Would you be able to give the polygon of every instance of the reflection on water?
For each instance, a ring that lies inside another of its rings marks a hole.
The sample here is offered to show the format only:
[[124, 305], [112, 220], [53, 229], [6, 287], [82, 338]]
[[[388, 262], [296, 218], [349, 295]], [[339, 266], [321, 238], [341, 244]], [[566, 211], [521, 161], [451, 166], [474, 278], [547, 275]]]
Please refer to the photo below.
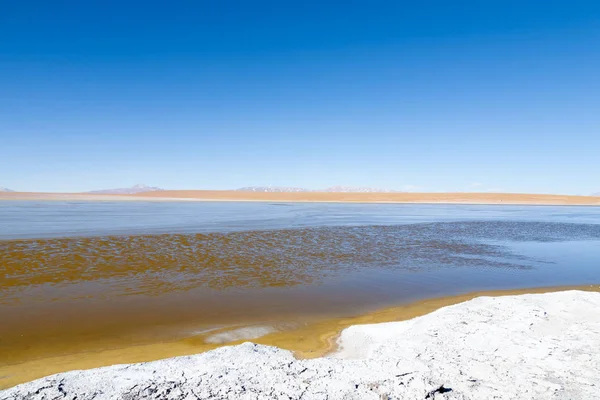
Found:
[[[321, 219], [317, 216], [319, 208], [313, 205], [302, 209], [310, 226], [291, 229], [272, 229], [264, 214], [255, 229], [222, 229], [218, 232], [58, 237], [0, 240], [0, 361], [11, 363], [48, 355], [170, 338], [229, 325], [250, 324], [235, 331], [245, 333], [271, 329], [270, 321], [293, 321], [312, 315], [342, 315], [421, 298], [456, 294], [469, 291], [555, 285], [600, 283], [600, 226], [596, 209], [579, 209], [570, 214], [559, 208], [540, 208], [454, 207], [455, 216], [435, 216], [439, 211], [435, 208], [405, 208], [358, 206], [323, 206]], [[297, 206], [251, 205], [245, 207], [293, 209]], [[226, 341], [233, 332], [216, 334], [211, 340]], [[296, 209], [294, 226], [304, 225]], [[390, 214], [388, 225], [383, 225], [385, 212]], [[405, 223], [395, 222], [403, 216], [409, 216]], [[456, 221], [456, 215], [469, 217]]]

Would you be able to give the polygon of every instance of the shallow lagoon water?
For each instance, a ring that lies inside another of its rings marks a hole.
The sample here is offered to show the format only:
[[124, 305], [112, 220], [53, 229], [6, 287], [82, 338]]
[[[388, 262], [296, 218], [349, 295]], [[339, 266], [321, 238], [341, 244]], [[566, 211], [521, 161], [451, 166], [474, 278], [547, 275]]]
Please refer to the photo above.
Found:
[[82, 201], [78, 202], [46, 201], [1, 201], [0, 206], [0, 239], [35, 238], [137, 234], [223, 232], [241, 230], [259, 230], [325, 226], [380, 225], [469, 220], [497, 220], [596, 223], [600, 223], [599, 207], [566, 206], [449, 205], [445, 204], [367, 204], [299, 203], [223, 202], [96, 202]]
[[0, 362], [9, 364], [59, 354], [175, 339], [227, 326], [256, 335], [253, 325], [265, 331], [295, 326], [311, 318], [360, 314], [374, 309], [422, 299], [485, 290], [600, 283], [600, 208], [588, 207], [445, 205], [371, 204], [156, 202], [141, 203], [41, 202], [1, 202], [0, 213]]

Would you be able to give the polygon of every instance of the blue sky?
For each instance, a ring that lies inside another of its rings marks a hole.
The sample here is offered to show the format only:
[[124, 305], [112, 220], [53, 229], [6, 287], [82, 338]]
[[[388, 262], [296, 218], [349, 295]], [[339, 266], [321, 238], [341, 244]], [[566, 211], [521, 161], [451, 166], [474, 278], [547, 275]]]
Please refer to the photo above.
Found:
[[0, 3], [0, 186], [26, 191], [80, 191], [145, 183], [170, 189], [227, 189], [251, 185], [296, 186], [314, 188], [342, 185], [430, 191], [489, 191], [589, 194], [600, 190], [600, 1], [299, 1], [180, 1], [168, 2], [86, 1], [25, 1]]

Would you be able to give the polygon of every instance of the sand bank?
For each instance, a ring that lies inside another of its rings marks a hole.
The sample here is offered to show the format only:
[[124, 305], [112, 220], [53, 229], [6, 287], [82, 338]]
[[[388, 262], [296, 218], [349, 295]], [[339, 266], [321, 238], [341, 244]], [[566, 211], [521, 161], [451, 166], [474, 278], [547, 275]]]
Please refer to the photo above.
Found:
[[600, 205], [600, 196], [584, 196], [541, 194], [495, 193], [345, 193], [323, 192], [294, 192], [288, 193], [199, 190], [168, 190], [166, 191], [148, 192], [126, 195], [117, 195], [74, 193], [43, 193], [21, 192], [0, 192], [0, 200], [32, 200], [81, 201], [249, 201], [272, 202], [337, 202], [360, 203], [412, 203], [475, 204], [501, 204], [560, 205]]
[[570, 398], [587, 399], [595, 398], [600, 379], [600, 312], [600, 293], [577, 291], [497, 297], [479, 297], [456, 305], [444, 307], [429, 314], [406, 321], [371, 325], [355, 325], [344, 330], [339, 339], [339, 350], [330, 357], [298, 360], [291, 352], [274, 347], [251, 344], [224, 347], [198, 355], [132, 365], [119, 365], [97, 369], [64, 373], [21, 385], [0, 393], [0, 399], [41, 398], [150, 398], [303, 398], [307, 399], [326, 398], [374, 399], [389, 398], [504, 398], [509, 399]]

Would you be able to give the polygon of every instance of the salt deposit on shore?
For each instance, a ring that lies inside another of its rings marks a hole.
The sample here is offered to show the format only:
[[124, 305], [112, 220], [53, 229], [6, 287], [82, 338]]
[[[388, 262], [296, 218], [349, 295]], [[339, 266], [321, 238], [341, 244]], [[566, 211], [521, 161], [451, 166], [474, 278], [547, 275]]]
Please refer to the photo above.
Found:
[[500, 297], [480, 297], [409, 321], [349, 327], [340, 336], [340, 351], [329, 357], [310, 360], [296, 360], [290, 352], [276, 348], [248, 343], [222, 348], [197, 355], [138, 364], [122, 365], [59, 374], [0, 391], [0, 399], [191, 399], [490, 399], [596, 399], [600, 386], [600, 293], [576, 291]]

